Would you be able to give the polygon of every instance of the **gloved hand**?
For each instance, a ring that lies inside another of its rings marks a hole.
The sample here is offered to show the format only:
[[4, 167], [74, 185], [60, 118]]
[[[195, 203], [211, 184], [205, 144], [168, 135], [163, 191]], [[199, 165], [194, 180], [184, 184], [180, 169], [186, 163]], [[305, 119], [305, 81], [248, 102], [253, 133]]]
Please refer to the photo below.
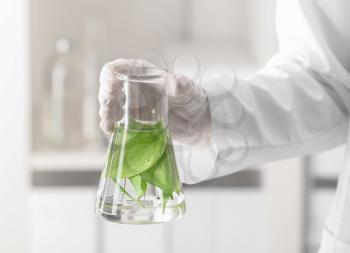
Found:
[[[175, 140], [188, 144], [208, 143], [210, 130], [210, 120], [209, 105], [207, 95], [201, 87], [185, 76], [180, 74], [169, 73], [169, 78], [165, 88], [169, 99], [169, 113], [168, 126]], [[100, 87], [98, 96], [100, 105], [99, 113], [101, 120], [100, 127], [106, 133], [110, 133], [113, 129], [115, 122], [121, 119], [123, 114], [122, 107], [124, 103], [124, 99], [122, 89], [122, 83], [118, 78], [118, 73], [132, 70], [132, 68], [149, 67], [154, 65], [142, 60], [132, 60], [118, 59], [108, 63], [102, 68], [100, 76]]]

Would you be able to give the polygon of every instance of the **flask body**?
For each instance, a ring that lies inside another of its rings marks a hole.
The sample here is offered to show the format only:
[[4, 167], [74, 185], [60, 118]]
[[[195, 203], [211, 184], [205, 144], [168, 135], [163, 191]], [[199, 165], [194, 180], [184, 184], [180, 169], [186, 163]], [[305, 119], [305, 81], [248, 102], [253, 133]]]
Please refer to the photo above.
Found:
[[143, 224], [167, 222], [181, 217], [185, 212], [186, 207], [181, 185], [178, 174], [170, 133], [167, 127], [167, 97], [163, 90], [165, 79], [160, 75], [142, 73], [137, 78], [128, 76], [124, 79], [125, 104], [123, 118], [116, 124], [110, 139], [105, 165], [101, 175], [96, 204], [96, 211], [104, 218], [110, 221], [129, 224]]

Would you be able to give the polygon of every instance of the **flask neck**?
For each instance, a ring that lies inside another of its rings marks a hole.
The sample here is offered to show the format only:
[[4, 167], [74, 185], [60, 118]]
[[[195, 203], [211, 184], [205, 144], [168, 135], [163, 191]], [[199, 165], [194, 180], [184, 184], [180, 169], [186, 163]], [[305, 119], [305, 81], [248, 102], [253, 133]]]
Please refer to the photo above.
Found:
[[167, 126], [168, 118], [168, 98], [165, 90], [166, 84], [165, 71], [161, 72], [157, 69], [152, 72], [138, 72], [136, 76], [134, 72], [133, 75], [124, 75], [121, 77], [123, 81], [123, 88], [125, 96], [124, 113], [124, 123], [129, 124], [129, 123], [138, 122], [144, 124], [154, 125], [161, 121], [164, 126]]

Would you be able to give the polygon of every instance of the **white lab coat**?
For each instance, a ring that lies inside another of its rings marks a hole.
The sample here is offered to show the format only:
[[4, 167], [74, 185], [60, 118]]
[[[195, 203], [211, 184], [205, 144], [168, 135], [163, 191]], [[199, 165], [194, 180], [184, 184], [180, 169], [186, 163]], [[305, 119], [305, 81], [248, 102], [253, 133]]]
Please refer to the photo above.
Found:
[[[208, 94], [211, 119], [211, 146], [199, 167], [182, 163], [184, 170], [180, 171], [185, 182], [190, 183], [232, 173], [250, 166], [280, 159], [309, 154], [332, 148], [347, 142], [348, 149], [342, 172], [340, 173], [336, 198], [325, 226], [320, 253], [350, 253], [350, 148], [349, 129], [350, 87], [350, 0], [279, 0], [277, 2], [276, 17], [279, 51], [262, 70], [246, 80], [240, 80], [230, 87], [225, 76], [218, 76], [205, 81], [202, 85]], [[203, 175], [197, 175], [200, 168]]]

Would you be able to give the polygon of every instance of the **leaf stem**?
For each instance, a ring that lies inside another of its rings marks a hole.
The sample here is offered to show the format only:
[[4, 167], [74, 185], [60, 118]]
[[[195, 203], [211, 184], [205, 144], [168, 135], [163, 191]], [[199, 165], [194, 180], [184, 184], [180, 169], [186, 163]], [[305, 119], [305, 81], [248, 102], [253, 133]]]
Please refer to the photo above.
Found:
[[145, 208], [145, 207], [140, 201], [135, 198], [129, 193], [124, 189], [126, 188], [123, 188], [120, 184], [119, 186], [120, 190], [124, 193], [123, 194], [127, 195], [130, 199], [134, 201], [142, 207]]

